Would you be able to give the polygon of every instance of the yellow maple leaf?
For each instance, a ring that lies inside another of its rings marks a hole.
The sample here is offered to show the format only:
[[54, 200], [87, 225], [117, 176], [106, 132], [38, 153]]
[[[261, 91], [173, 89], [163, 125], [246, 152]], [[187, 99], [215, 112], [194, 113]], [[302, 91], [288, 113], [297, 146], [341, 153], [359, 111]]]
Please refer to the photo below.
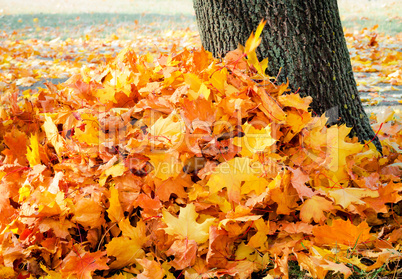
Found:
[[348, 177], [345, 169], [346, 165], [346, 158], [351, 155], [355, 154], [361, 151], [364, 146], [360, 143], [350, 143], [345, 141], [346, 137], [350, 132], [352, 130], [345, 125], [339, 126], [333, 126], [327, 129], [327, 156], [330, 161], [327, 165], [328, 171], [332, 172], [337, 181], [345, 179]]
[[254, 191], [254, 194], [259, 195], [266, 191], [267, 188], [270, 184], [265, 178], [257, 176], [256, 175], [254, 180], [245, 181], [243, 185], [241, 187], [241, 194], [247, 194], [253, 191]]
[[216, 88], [222, 95], [225, 91], [225, 85], [227, 84], [227, 80], [228, 72], [226, 68], [222, 68], [224, 69], [218, 70], [213, 69], [213, 73], [211, 73], [211, 77], [209, 81], [210, 81], [213, 87]]
[[151, 146], [156, 148], [165, 146], [169, 147], [173, 147], [175, 144], [179, 144], [182, 139], [183, 141], [184, 123], [179, 115], [174, 112], [172, 112], [169, 116], [165, 118], [161, 117], [149, 128], [150, 140]]
[[239, 203], [241, 198], [241, 183], [245, 181], [252, 181], [258, 178], [255, 174], [257, 172], [249, 166], [251, 161], [249, 158], [241, 158], [237, 157], [227, 162], [224, 162], [218, 165], [214, 172], [211, 176], [207, 184], [209, 187], [211, 193], [215, 193], [225, 188], [227, 189], [228, 193], [227, 193], [229, 201]]
[[108, 215], [112, 222], [120, 222], [124, 217], [124, 213], [119, 200], [119, 193], [117, 189], [113, 186], [110, 187], [110, 192], [111, 196], [109, 200], [110, 204], [110, 205], [107, 211]]
[[298, 94], [285, 94], [287, 95], [282, 95], [278, 97], [278, 99], [279, 103], [286, 107], [290, 107], [307, 111], [312, 101], [312, 97], [308, 96], [303, 98]]
[[82, 114], [81, 117], [82, 118], [81, 125], [85, 126], [83, 131], [81, 128], [76, 127], [75, 130], [74, 136], [78, 141], [86, 143], [89, 145], [98, 145], [99, 143], [99, 125], [97, 117], [93, 115], [89, 114]]
[[108, 177], [110, 176], [114, 177], [118, 177], [123, 175], [127, 169], [123, 162], [120, 162], [116, 164], [107, 169], [100, 175], [99, 184], [102, 186], [104, 186]]
[[150, 158], [150, 162], [154, 168], [153, 171], [154, 176], [162, 180], [166, 180], [170, 178], [174, 178], [181, 173], [183, 166], [182, 162], [179, 160], [177, 152], [172, 151], [168, 153], [156, 153], [146, 155]]
[[118, 237], [114, 238], [106, 245], [106, 249], [107, 255], [115, 258], [115, 260], [110, 264], [110, 268], [115, 269], [119, 269], [136, 263], [138, 258], [139, 259], [143, 258], [145, 254], [141, 248], [141, 244], [138, 239], [131, 239], [127, 237], [123, 236], [124, 237]]
[[135, 226], [131, 225], [129, 218], [123, 218], [117, 223], [122, 232], [123, 237], [114, 238], [110, 243], [106, 245], [107, 255], [116, 257], [116, 261], [111, 264], [114, 268], [121, 268], [135, 263], [136, 261], [144, 256], [144, 251], [140, 248], [147, 242], [149, 237], [146, 235], [147, 229], [145, 224], [143, 220], [139, 220]]
[[368, 197], [372, 198], [376, 198], [379, 197], [379, 193], [376, 191], [372, 191], [368, 189], [354, 188], [343, 188], [345, 189], [341, 189], [330, 191], [328, 192], [330, 196], [334, 199], [335, 199], [336, 204], [341, 205], [344, 209], [348, 208], [351, 204], [357, 204], [362, 205], [367, 204], [362, 200], [360, 199]]
[[138, 244], [142, 246], [147, 242], [149, 237], [147, 236], [146, 235], [147, 229], [145, 224], [143, 220], [139, 220], [136, 225], [135, 227], [131, 225], [130, 220], [127, 218], [121, 220], [118, 224], [119, 228], [121, 229], [123, 236], [127, 237], [133, 240], [137, 240]]
[[251, 52], [255, 51], [258, 46], [260, 45], [261, 41], [261, 40], [260, 36], [264, 27], [266, 23], [266, 21], [261, 21], [257, 27], [255, 35], [252, 33], [246, 42], [244, 50], [245, 53], [248, 54]]
[[41, 162], [39, 150], [39, 143], [37, 134], [34, 134], [29, 138], [30, 144], [31, 145], [27, 146], [27, 158], [30, 165], [32, 167], [36, 165], [41, 164]]
[[271, 128], [269, 124], [265, 128], [257, 129], [252, 125], [247, 122], [242, 126], [244, 133], [244, 137], [236, 137], [234, 140], [234, 144], [242, 148], [241, 152], [240, 154], [244, 157], [252, 157], [255, 153], [259, 152], [263, 152], [266, 148], [273, 145], [277, 141], [271, 137]]
[[199, 214], [195, 210], [194, 204], [187, 204], [187, 206], [180, 209], [179, 217], [176, 217], [171, 214], [164, 208], [162, 212], [163, 216], [162, 220], [168, 227], [164, 229], [167, 234], [180, 236], [183, 238], [187, 238], [196, 241], [199, 245], [207, 241], [209, 237], [209, 228], [215, 220], [215, 218], [209, 218], [205, 219], [202, 223], [198, 223], [196, 220]]
[[252, 65], [253, 65], [256, 70], [257, 70], [258, 74], [262, 76], [266, 76], [265, 71], [268, 66], [268, 58], [265, 58], [261, 63], [258, 59], [255, 51], [260, 44], [261, 43], [261, 39], [260, 37], [263, 29], [266, 23], [266, 21], [261, 21], [256, 30], [255, 36], [253, 33], [252, 33], [246, 42], [244, 49], [244, 52], [247, 56], [247, 62]]
[[48, 141], [52, 144], [55, 149], [56, 153], [59, 158], [60, 159], [65, 151], [66, 151], [66, 144], [64, 140], [59, 133], [59, 132], [51, 117], [47, 115], [45, 115], [45, 121], [43, 125], [43, 128], [46, 134], [46, 137]]
[[317, 223], [318, 223], [322, 224], [327, 218], [324, 213], [324, 211], [328, 212], [332, 210], [333, 210], [333, 202], [328, 200], [323, 197], [318, 196], [314, 196], [304, 202], [301, 207], [300, 214], [301, 219], [303, 222], [310, 223], [312, 219]]
[[116, 90], [114, 86], [104, 85], [104, 88], [98, 89], [93, 92], [94, 97], [98, 98], [99, 102], [105, 104], [109, 102], [113, 102], [115, 103], [117, 102], [115, 98]]
[[113, 102], [116, 103], [115, 94], [120, 92], [125, 94], [126, 96], [130, 96], [131, 90], [131, 71], [127, 68], [120, 69], [116, 69], [118, 65], [110, 65], [108, 70], [109, 72], [106, 76], [103, 81], [103, 88], [99, 89], [93, 91], [93, 95], [98, 98], [101, 103], [105, 104], [109, 102]]
[[254, 222], [254, 227], [256, 228], [257, 232], [256, 234], [251, 237], [247, 245], [256, 248], [264, 247], [266, 245], [267, 241], [267, 236], [270, 232], [270, 228], [269, 221], [266, 222], [261, 218], [255, 221]]

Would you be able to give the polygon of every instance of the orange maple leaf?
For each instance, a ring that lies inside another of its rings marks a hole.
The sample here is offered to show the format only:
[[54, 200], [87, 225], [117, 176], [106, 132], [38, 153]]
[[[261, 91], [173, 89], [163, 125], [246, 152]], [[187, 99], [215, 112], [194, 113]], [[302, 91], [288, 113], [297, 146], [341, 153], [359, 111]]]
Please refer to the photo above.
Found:
[[79, 278], [86, 279], [92, 279], [92, 273], [96, 270], [105, 270], [110, 269], [106, 263], [108, 259], [104, 256], [107, 254], [103, 251], [98, 251], [93, 253], [87, 252], [81, 253], [83, 254], [78, 255], [72, 251], [63, 261], [63, 266], [61, 269], [62, 273], [68, 276], [75, 275]]

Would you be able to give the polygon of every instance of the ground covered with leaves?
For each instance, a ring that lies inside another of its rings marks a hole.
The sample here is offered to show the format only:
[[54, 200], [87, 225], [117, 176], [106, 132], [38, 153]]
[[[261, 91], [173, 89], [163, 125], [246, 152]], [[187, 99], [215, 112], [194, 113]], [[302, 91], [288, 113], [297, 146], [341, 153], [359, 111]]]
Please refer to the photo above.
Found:
[[[209, 278], [213, 277], [258, 278], [289, 278], [288, 261], [295, 261], [314, 278], [323, 278], [328, 274], [343, 274], [345, 278], [355, 274], [398, 276], [400, 268], [402, 229], [402, 181], [402, 114], [401, 110], [387, 109], [372, 118], [372, 124], [383, 145], [383, 157], [370, 142], [363, 144], [347, 137], [350, 129], [344, 126], [327, 127], [325, 116], [317, 117], [308, 109], [311, 99], [288, 93], [287, 84], [276, 84], [275, 79], [265, 75], [266, 61], [258, 62], [254, 53], [259, 38], [252, 36], [243, 49], [231, 52], [223, 60], [217, 60], [200, 48], [184, 49], [173, 47], [152, 54], [125, 48], [114, 60], [95, 55], [98, 45], [89, 42], [81, 52], [73, 40], [48, 42], [48, 53], [35, 49], [35, 41], [3, 42], [0, 107], [0, 139], [1, 143], [0, 186], [0, 274], [2, 278]], [[381, 81], [397, 86], [401, 84], [401, 72], [391, 61], [395, 52], [380, 54], [373, 49], [380, 47], [376, 38], [360, 33], [373, 48], [367, 51], [367, 46], [357, 50], [352, 60], [364, 62], [364, 55], [376, 55]], [[20, 91], [16, 87], [68, 69], [72, 77], [60, 85], [46, 84], [46, 89]], [[38, 55], [58, 60], [41, 64], [29, 59]], [[86, 60], [64, 57], [69, 51], [85, 54]], [[117, 36], [109, 42], [119, 49]], [[93, 61], [84, 68], [82, 61]], [[91, 47], [95, 50], [89, 53], [83, 50]]]

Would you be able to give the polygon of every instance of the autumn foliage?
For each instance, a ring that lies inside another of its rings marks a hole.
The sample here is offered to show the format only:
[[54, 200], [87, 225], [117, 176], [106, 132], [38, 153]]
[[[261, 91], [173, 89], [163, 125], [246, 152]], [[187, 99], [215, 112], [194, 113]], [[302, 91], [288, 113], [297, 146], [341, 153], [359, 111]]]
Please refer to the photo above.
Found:
[[255, 51], [259, 43], [260, 26], [242, 49], [230, 52], [221, 62], [202, 49], [173, 50], [155, 57], [149, 54], [139, 56], [130, 49], [123, 50], [114, 61], [93, 71], [84, 70], [59, 86], [47, 84], [48, 90], [23, 98], [16, 91], [0, 98], [0, 137], [2, 152], [0, 167], [0, 278], [139, 278], [143, 279], [232, 277], [248, 279], [254, 273], [266, 278], [288, 278], [288, 261], [294, 260], [314, 278], [324, 278], [329, 271], [343, 273], [347, 279], [355, 268], [368, 272], [399, 259], [402, 234], [401, 182], [402, 168], [402, 112], [389, 110], [373, 118], [373, 126], [383, 144], [383, 157], [372, 144], [348, 138], [349, 128], [345, 126], [326, 126], [326, 116], [317, 116], [308, 108], [312, 98], [290, 93], [286, 84], [276, 84], [275, 78], [264, 75], [268, 61], [258, 62]]

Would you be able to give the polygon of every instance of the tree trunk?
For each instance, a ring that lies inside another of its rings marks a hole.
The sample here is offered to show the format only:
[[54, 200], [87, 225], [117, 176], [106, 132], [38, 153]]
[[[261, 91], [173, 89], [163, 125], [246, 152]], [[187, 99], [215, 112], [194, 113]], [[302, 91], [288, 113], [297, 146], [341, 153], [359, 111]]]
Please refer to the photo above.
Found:
[[276, 77], [280, 71], [278, 82], [284, 82], [288, 79], [293, 92], [299, 89], [299, 93], [303, 96], [309, 95], [313, 98], [312, 109], [318, 114], [326, 113], [329, 118], [329, 124], [344, 123], [353, 128], [351, 133], [358, 136], [361, 141], [369, 141], [373, 139], [377, 149], [381, 151], [381, 146], [370, 125], [368, 118], [363, 109], [358, 93], [340, 19], [336, 0], [193, 0], [194, 7], [203, 46], [216, 57], [224, 56], [228, 51], [236, 49], [239, 43], [243, 45], [262, 19], [267, 21], [266, 25], [262, 34], [262, 42], [256, 53], [260, 59], [268, 57], [268, 74]]

